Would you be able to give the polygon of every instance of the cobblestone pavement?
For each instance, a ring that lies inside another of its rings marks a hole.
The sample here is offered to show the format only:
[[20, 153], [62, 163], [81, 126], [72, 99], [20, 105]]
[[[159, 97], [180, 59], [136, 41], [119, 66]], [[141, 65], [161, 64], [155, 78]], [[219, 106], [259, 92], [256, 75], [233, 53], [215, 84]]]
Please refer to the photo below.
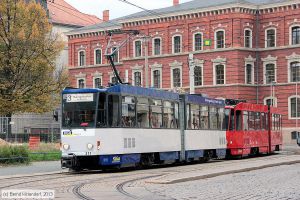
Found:
[[235, 174], [225, 175], [213, 178], [206, 179], [182, 183], [163, 185], [165, 184], [146, 184], [146, 189], [155, 194], [163, 196], [167, 199], [196, 200], [206, 200], [210, 199], [219, 200], [233, 200], [237, 199], [246, 200], [276, 200], [280, 199], [293, 200], [300, 200], [300, 164], [295, 164], [293, 165], [286, 165], [247, 172]]

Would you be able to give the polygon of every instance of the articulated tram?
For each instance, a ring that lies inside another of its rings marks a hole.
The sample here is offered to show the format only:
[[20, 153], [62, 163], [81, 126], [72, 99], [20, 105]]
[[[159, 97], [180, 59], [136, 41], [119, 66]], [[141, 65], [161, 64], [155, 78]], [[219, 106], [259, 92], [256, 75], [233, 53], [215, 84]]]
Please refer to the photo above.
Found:
[[257, 105], [242, 103], [230, 106], [226, 105], [224, 100], [213, 99], [196, 95], [181, 94], [153, 89], [123, 85], [117, 85], [103, 89], [65, 89], [62, 93], [62, 128], [61, 132], [62, 152], [61, 162], [63, 167], [77, 170], [84, 169], [102, 169], [110, 167], [145, 166], [156, 164], [200, 160], [208, 160], [212, 158], [224, 158], [229, 155], [240, 156], [257, 153], [270, 153], [281, 148], [282, 141], [281, 128], [281, 117], [275, 109]]

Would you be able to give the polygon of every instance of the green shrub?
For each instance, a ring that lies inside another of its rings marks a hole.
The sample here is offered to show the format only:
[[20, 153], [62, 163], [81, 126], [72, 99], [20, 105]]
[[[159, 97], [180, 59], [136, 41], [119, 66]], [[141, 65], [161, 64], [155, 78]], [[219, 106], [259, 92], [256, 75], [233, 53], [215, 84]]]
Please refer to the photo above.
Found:
[[5, 145], [4, 146], [0, 146], [0, 163], [28, 163], [29, 161], [29, 153], [28, 149], [24, 146]]

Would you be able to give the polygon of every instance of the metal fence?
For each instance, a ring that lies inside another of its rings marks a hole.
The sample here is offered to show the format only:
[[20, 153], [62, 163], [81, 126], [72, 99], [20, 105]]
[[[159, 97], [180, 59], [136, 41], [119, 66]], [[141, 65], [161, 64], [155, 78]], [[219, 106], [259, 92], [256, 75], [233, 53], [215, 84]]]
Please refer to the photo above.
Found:
[[0, 117], [0, 138], [8, 142], [14, 142], [21, 143], [28, 142], [30, 136], [40, 136], [41, 142], [60, 142], [60, 126], [59, 122], [55, 121], [52, 116], [38, 115], [18, 115], [20, 116], [4, 117]]

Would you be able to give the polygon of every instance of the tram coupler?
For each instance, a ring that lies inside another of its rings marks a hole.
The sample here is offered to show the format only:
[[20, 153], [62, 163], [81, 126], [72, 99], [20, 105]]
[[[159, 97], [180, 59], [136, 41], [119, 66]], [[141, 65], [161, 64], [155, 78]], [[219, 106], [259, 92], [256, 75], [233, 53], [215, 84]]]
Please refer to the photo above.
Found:
[[76, 155], [74, 154], [66, 156], [65, 156], [61, 158], [61, 167], [62, 169], [69, 168], [73, 168], [77, 166], [78, 164], [78, 159]]

